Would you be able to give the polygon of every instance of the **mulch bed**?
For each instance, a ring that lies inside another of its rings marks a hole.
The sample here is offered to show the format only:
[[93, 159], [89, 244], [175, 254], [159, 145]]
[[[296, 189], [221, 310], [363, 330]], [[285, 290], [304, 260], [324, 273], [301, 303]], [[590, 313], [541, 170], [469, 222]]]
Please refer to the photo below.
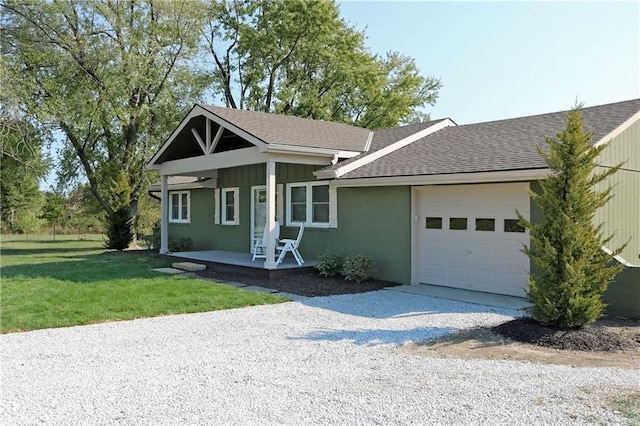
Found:
[[551, 348], [567, 350], [584, 351], [613, 351], [629, 349], [640, 347], [640, 334], [633, 336], [625, 336], [598, 325], [585, 327], [577, 329], [562, 329], [542, 325], [531, 318], [523, 317], [498, 325], [490, 330], [495, 333], [515, 341]]
[[386, 287], [396, 286], [401, 284], [387, 281], [372, 279], [359, 283], [347, 281], [341, 277], [322, 277], [316, 272], [298, 274], [270, 280], [263, 278], [250, 276], [243, 274], [207, 269], [196, 273], [203, 277], [217, 280], [221, 282], [238, 282], [249, 285], [254, 285], [277, 290], [283, 292], [310, 297], [319, 296], [329, 296], [334, 295], [359, 293], [380, 290]]

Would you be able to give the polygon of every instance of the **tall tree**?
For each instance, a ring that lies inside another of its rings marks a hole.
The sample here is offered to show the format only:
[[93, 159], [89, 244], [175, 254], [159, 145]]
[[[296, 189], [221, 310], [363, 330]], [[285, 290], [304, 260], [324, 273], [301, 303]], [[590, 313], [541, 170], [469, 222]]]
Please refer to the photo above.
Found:
[[62, 194], [54, 192], [45, 192], [45, 198], [40, 217], [46, 221], [48, 225], [53, 227], [53, 238], [55, 241], [56, 235], [56, 226], [62, 223], [64, 216], [66, 199]]
[[[2, 171], [0, 175], [0, 217], [4, 230], [11, 232], [19, 231], [15, 222], [19, 216], [24, 221], [26, 212], [36, 212], [39, 208], [41, 197], [39, 186], [40, 180], [45, 176], [48, 170], [48, 160], [42, 151], [44, 138], [33, 125], [24, 119], [11, 116], [4, 102], [0, 110], [0, 166]], [[0, 98], [5, 98], [1, 94]]]
[[192, 61], [197, 48], [202, 23], [197, 3], [189, 1], [129, 1], [105, 0], [86, 2], [64, 0], [52, 2], [7, 1], [3, 3], [3, 54], [7, 59], [9, 72], [18, 77], [8, 89], [17, 93], [29, 114], [41, 123], [52, 123], [64, 134], [59, 181], [87, 180], [93, 194], [108, 215], [114, 212], [109, 182], [122, 171], [126, 174], [130, 190], [130, 211], [135, 218], [138, 198], [148, 185], [144, 166], [149, 156], [172, 129], [185, 111], [200, 94], [208, 79], [194, 71]]
[[601, 235], [602, 224], [594, 224], [594, 217], [597, 209], [605, 205], [612, 196], [610, 188], [600, 193], [592, 188], [617, 171], [621, 165], [595, 174], [596, 159], [606, 146], [595, 147], [589, 142], [592, 135], [584, 132], [582, 114], [578, 106], [567, 114], [567, 126], [565, 130], [557, 134], [557, 139], [545, 138], [549, 149], [548, 155], [539, 150], [551, 171], [549, 177], [541, 182], [542, 193], [531, 192], [532, 199], [542, 210], [544, 217], [540, 223], [530, 223], [518, 212], [519, 220], [530, 230], [530, 248], [525, 246], [523, 250], [532, 260], [536, 268], [530, 277], [528, 295], [533, 304], [532, 313], [534, 318], [544, 324], [562, 327], [579, 327], [592, 322], [600, 317], [605, 306], [601, 298], [609, 283], [621, 269], [623, 265], [613, 263], [612, 256], [619, 254], [624, 247], [615, 250], [611, 256], [601, 249], [612, 239]]
[[373, 55], [364, 47], [364, 34], [350, 26], [339, 17], [339, 9], [332, 0], [240, 0], [232, 2], [210, 2], [207, 10], [209, 19], [204, 34], [208, 49], [213, 59], [215, 83], [218, 92], [228, 107], [282, 113], [311, 118], [344, 122], [371, 128], [389, 127], [405, 122], [429, 118], [419, 110], [429, 104], [434, 105], [441, 83], [437, 78], [421, 76], [413, 58], [390, 51], [383, 59]]

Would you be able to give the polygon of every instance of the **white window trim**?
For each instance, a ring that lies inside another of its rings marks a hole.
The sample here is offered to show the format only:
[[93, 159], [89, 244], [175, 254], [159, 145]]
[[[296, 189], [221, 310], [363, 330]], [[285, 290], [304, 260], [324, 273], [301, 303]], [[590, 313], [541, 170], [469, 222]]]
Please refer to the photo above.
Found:
[[[295, 187], [306, 187], [306, 220], [304, 223], [305, 227], [320, 228], [329, 228], [331, 223], [332, 203], [335, 205], [334, 197], [330, 196], [332, 192], [331, 188], [330, 181], [321, 181], [317, 182], [300, 182], [287, 184], [286, 221], [286, 226], [298, 226], [304, 222], [294, 221], [291, 219], [292, 215], [291, 208], [291, 190]], [[313, 211], [312, 206], [312, 186], [329, 186], [329, 222], [312, 222]]]
[[[169, 191], [169, 223], [190, 223], [190, 191]], [[176, 218], [178, 219], [172, 217], [173, 211], [173, 195], [179, 194], [179, 201], [178, 208], [179, 216], [182, 212], [182, 195], [187, 194], [187, 218]]]
[[[221, 208], [220, 223], [223, 225], [239, 225], [239, 187], [233, 187], [231, 188], [225, 188], [221, 189], [221, 195], [220, 200]], [[226, 201], [226, 194], [230, 192], [234, 194], [234, 216], [233, 220], [227, 220]]]
[[214, 224], [220, 224], [220, 189], [216, 188], [214, 192]]

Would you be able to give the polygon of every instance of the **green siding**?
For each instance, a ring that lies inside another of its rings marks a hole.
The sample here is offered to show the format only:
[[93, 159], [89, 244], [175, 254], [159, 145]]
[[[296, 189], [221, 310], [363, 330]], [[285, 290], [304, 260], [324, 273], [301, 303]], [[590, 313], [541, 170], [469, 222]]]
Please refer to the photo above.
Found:
[[[239, 187], [239, 209], [240, 219], [238, 225], [214, 225], [214, 218], [215, 202], [213, 189], [199, 189], [190, 191], [191, 203], [191, 222], [187, 224], [169, 223], [169, 239], [191, 238], [193, 242], [193, 250], [223, 250], [241, 252], [250, 252], [251, 186], [264, 185], [266, 181], [266, 168], [264, 164], [259, 164], [218, 170], [218, 186], [222, 188]], [[276, 169], [277, 183], [291, 182], [310, 181], [316, 180], [312, 173], [322, 166], [278, 163]]]
[[[393, 187], [338, 188], [338, 228], [330, 229], [306, 228], [300, 249], [302, 255], [311, 258], [315, 258], [327, 250], [345, 255], [352, 254], [361, 254], [371, 256], [376, 262], [376, 278], [410, 284], [411, 274], [411, 188], [407, 186]], [[284, 228], [283, 232], [295, 233], [296, 229]]]
[[617, 275], [615, 280], [611, 283], [604, 295], [603, 299], [608, 305], [606, 309], [607, 313], [620, 316], [640, 318], [640, 268], [635, 268], [625, 267], [622, 272]]
[[[610, 314], [628, 317], [640, 317], [640, 268], [635, 268], [625, 267], [621, 273], [616, 276], [615, 280], [611, 283], [603, 296], [603, 300], [608, 304], [606, 312]], [[538, 223], [543, 220], [543, 214], [540, 208], [531, 199], [531, 222]], [[539, 182], [531, 182], [531, 191], [541, 194], [542, 190]], [[531, 273], [535, 273], [535, 266], [532, 261], [530, 264]]]
[[[617, 248], [629, 241], [620, 256], [633, 265], [640, 265], [640, 120], [620, 134], [611, 140], [599, 156], [598, 163], [603, 166], [610, 167], [624, 162], [621, 170], [598, 185], [597, 189], [603, 190], [611, 185], [613, 197], [604, 207], [598, 210], [595, 217], [595, 223], [603, 223], [602, 231], [604, 236], [614, 235], [608, 246], [611, 250]], [[600, 167], [598, 171], [603, 171], [604, 167]]]
[[191, 238], [193, 242], [193, 250], [198, 250], [213, 249], [211, 235], [213, 235], [214, 223], [213, 217], [214, 207], [214, 191], [210, 189], [190, 190], [190, 199], [191, 217], [190, 223], [169, 223], [169, 239]]

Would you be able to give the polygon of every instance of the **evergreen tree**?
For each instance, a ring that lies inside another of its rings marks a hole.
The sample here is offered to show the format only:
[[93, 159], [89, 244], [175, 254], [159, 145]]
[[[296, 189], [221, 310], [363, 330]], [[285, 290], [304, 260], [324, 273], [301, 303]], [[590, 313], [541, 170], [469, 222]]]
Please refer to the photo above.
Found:
[[566, 114], [567, 128], [556, 135], [558, 139], [545, 138], [550, 152], [539, 151], [551, 170], [549, 177], [541, 182], [542, 193], [531, 193], [532, 198], [544, 213], [544, 219], [539, 223], [530, 223], [518, 212], [521, 223], [530, 230], [530, 248], [524, 247], [523, 252], [534, 262], [535, 270], [530, 276], [528, 296], [533, 304], [532, 315], [540, 323], [566, 328], [580, 327], [594, 321], [600, 317], [605, 306], [601, 298], [609, 283], [621, 269], [623, 265], [612, 265], [612, 256], [618, 254], [624, 247], [617, 249], [611, 256], [601, 249], [612, 239], [601, 235], [602, 225], [593, 223], [596, 210], [605, 205], [612, 196], [610, 188], [601, 192], [594, 191], [594, 186], [617, 171], [620, 165], [595, 174], [596, 160], [605, 146], [594, 147], [590, 142], [592, 135], [584, 132], [582, 114], [579, 106]]
[[132, 217], [130, 210], [130, 200], [129, 196], [130, 192], [130, 188], [127, 182], [127, 178], [125, 172], [120, 172], [117, 179], [112, 179], [111, 194], [111, 203], [114, 207], [114, 211], [107, 215], [106, 233], [107, 239], [105, 246], [107, 249], [125, 250], [133, 240]]

